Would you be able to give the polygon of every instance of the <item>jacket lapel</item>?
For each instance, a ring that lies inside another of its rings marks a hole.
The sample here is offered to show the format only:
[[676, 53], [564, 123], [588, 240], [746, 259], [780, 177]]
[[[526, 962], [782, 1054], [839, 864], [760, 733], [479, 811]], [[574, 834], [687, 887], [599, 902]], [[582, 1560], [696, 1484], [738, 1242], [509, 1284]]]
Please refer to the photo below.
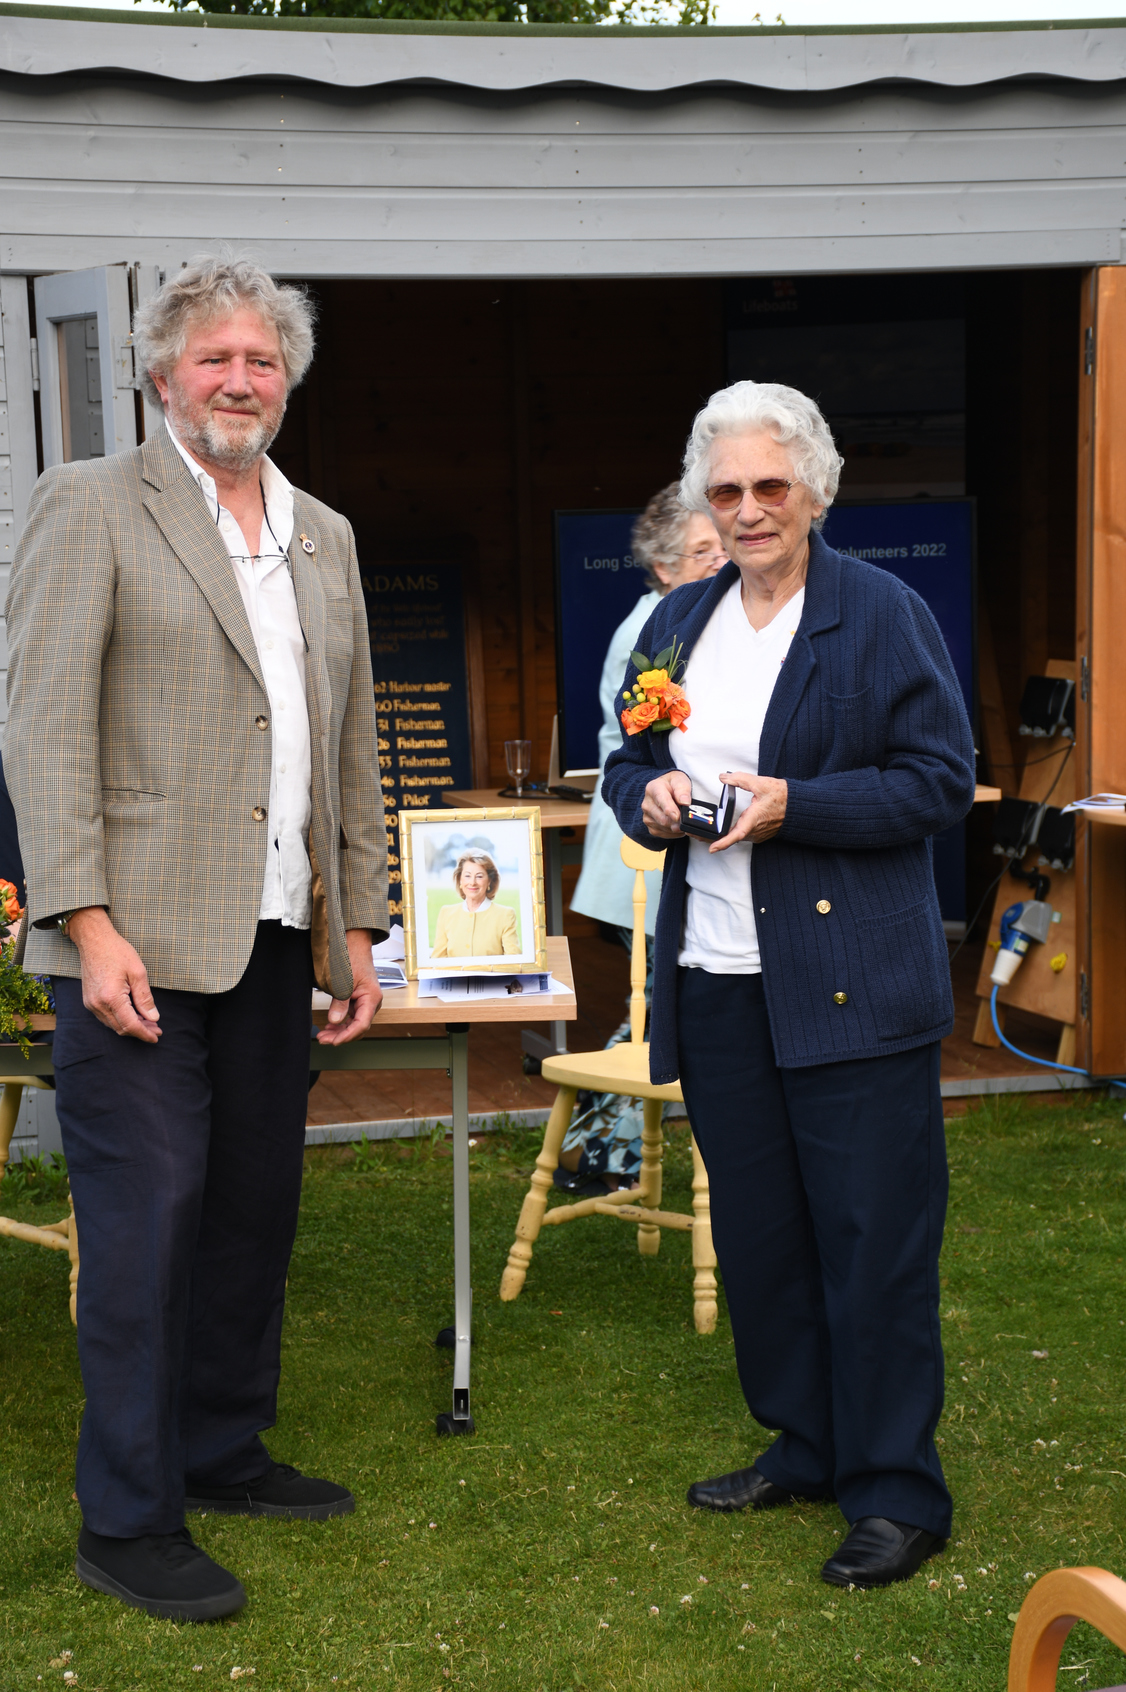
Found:
[[[294, 526], [289, 548], [289, 558], [299, 617], [306, 644], [306, 689], [313, 747], [322, 745], [322, 728], [327, 727], [331, 714], [331, 703], [323, 658], [325, 647], [325, 613], [323, 589], [319, 573], [320, 539], [300, 493], [294, 489]], [[303, 538], [309, 541], [315, 549], [310, 553], [304, 549]]]
[[840, 619], [840, 559], [815, 530], [810, 532], [810, 554], [802, 617], [768, 705], [761, 736], [758, 764], [759, 774], [775, 774], [783, 738], [816, 667], [816, 653], [811, 637], [838, 624]]
[[207, 509], [203, 494], [163, 429], [142, 447], [142, 473], [146, 486], [141, 498], [182, 564], [197, 583], [229, 640], [265, 691], [256, 648], [230, 556]]

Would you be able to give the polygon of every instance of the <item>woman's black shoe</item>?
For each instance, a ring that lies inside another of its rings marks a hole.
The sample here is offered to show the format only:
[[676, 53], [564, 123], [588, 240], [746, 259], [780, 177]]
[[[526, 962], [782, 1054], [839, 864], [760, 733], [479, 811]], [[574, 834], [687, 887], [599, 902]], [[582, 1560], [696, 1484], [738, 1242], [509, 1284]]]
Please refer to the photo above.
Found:
[[688, 1503], [696, 1508], [704, 1508], [719, 1512], [734, 1512], [750, 1507], [757, 1510], [771, 1508], [792, 1502], [794, 1495], [779, 1488], [753, 1466], [718, 1477], [692, 1484], [687, 1493]]
[[946, 1549], [946, 1540], [912, 1525], [872, 1516], [861, 1518], [854, 1524], [838, 1549], [822, 1568], [822, 1577], [827, 1583], [861, 1588], [880, 1587], [911, 1578], [928, 1558]]
[[204, 1622], [231, 1614], [246, 1605], [246, 1592], [236, 1577], [214, 1561], [194, 1543], [186, 1527], [171, 1534], [116, 1538], [96, 1534], [83, 1524], [79, 1538], [75, 1572], [83, 1583], [153, 1616], [178, 1621]]
[[603, 1197], [610, 1192], [609, 1186], [597, 1176], [587, 1173], [572, 1172], [558, 1166], [553, 1175], [553, 1184], [559, 1189], [577, 1198]]

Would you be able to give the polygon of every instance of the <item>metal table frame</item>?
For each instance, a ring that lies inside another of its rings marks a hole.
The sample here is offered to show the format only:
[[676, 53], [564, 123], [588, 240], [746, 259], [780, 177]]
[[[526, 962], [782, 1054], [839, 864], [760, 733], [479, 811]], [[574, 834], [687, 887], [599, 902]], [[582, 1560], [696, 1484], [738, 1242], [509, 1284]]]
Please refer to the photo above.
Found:
[[345, 1071], [445, 1069], [451, 1081], [452, 1098], [453, 1210], [455, 1309], [453, 1333], [454, 1362], [452, 1411], [438, 1414], [436, 1426], [439, 1434], [462, 1435], [476, 1431], [471, 1411], [470, 1367], [472, 1336], [472, 1300], [470, 1244], [468, 1061], [469, 1023], [446, 1023], [445, 1036], [363, 1038], [335, 1048], [310, 1041], [310, 1068], [322, 1071]]

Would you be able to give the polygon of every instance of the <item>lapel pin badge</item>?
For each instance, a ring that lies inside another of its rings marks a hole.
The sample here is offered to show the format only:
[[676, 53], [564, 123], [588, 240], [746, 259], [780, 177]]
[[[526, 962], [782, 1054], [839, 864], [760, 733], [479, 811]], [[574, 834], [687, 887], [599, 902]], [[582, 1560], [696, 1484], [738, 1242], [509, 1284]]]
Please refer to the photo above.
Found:
[[315, 543], [305, 534], [303, 533], [299, 536], [302, 548], [307, 554], [311, 555], [315, 553]]

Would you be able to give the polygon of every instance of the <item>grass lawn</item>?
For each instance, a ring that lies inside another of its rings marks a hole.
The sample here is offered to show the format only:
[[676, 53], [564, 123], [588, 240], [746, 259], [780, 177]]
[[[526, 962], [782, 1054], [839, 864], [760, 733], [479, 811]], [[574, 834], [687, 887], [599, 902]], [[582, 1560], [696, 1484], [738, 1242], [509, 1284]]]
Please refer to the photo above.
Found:
[[[438, 1439], [432, 1418], [449, 1404], [451, 1358], [430, 1343], [452, 1316], [449, 1159], [427, 1144], [374, 1148], [363, 1171], [346, 1147], [312, 1152], [290, 1285], [279, 1425], [270, 1440], [274, 1456], [349, 1483], [358, 1497], [355, 1516], [322, 1524], [193, 1517], [200, 1543], [243, 1578], [251, 1601], [231, 1622], [193, 1628], [152, 1621], [80, 1586], [71, 1574], [79, 1513], [72, 1499], [72, 1452], [82, 1405], [62, 1256], [0, 1240], [0, 1690], [60, 1687], [70, 1671], [80, 1692], [212, 1692], [253, 1669], [253, 1692], [346, 1688], [496, 1688], [498, 1692], [806, 1692], [915, 1686], [959, 1692], [1003, 1692], [1011, 1622], [1033, 1577], [1058, 1564], [1094, 1564], [1125, 1573], [1126, 1195], [1122, 1104], [1074, 1100], [1049, 1106], [1005, 1098], [949, 1124], [953, 1196], [942, 1278], [949, 1403], [939, 1436], [957, 1507], [952, 1547], [909, 1584], [863, 1595], [824, 1586], [818, 1568], [843, 1531], [836, 1508], [822, 1504], [728, 1518], [689, 1511], [683, 1497], [689, 1481], [749, 1462], [763, 1442], [739, 1395], [725, 1315], [711, 1338], [693, 1332], [688, 1238], [664, 1234], [658, 1259], [639, 1258], [633, 1228], [597, 1218], [545, 1235], [520, 1300], [502, 1307], [495, 1294], [537, 1139], [495, 1135], [473, 1153], [476, 1438]], [[1081, 1626], [1066, 1646], [1060, 1685], [1101, 1688], [1126, 1679], [1123, 1657]], [[683, 1136], [674, 1132], [666, 1166], [669, 1205], [688, 1208], [690, 1165]], [[21, 1215], [55, 1214], [20, 1200]]]

